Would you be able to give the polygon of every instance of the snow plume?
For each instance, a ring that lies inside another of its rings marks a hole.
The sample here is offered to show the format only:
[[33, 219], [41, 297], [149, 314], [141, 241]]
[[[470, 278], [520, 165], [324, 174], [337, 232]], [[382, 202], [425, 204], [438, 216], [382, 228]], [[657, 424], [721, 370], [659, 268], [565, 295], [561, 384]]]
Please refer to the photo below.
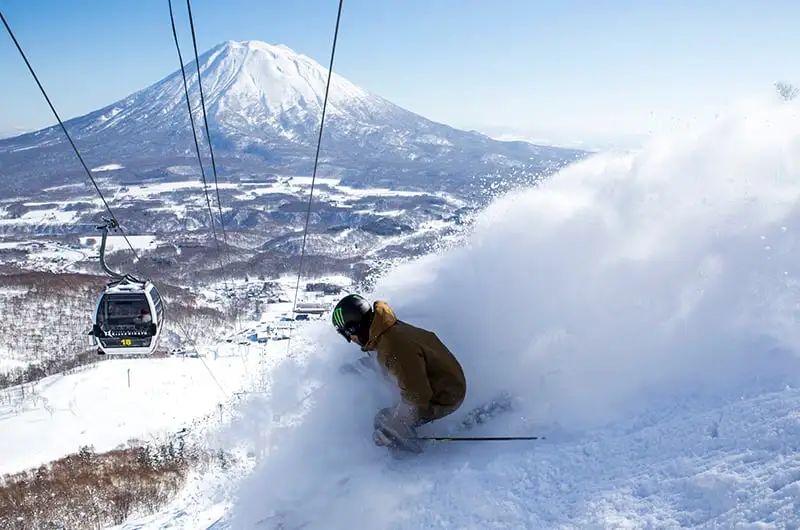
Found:
[[794, 104], [741, 108], [694, 135], [657, 141], [640, 152], [628, 155], [603, 154], [567, 168], [539, 188], [513, 193], [495, 202], [482, 215], [466, 247], [444, 255], [430, 257], [395, 270], [378, 286], [376, 295], [392, 302], [399, 316], [435, 330], [464, 363], [469, 382], [471, 403], [478, 403], [503, 390], [512, 391], [530, 420], [583, 428], [606, 422], [659, 398], [695, 394], [716, 395], [779, 381], [798, 362], [800, 301], [800, 113]]
[[[762, 104], [738, 109], [695, 134], [656, 141], [634, 155], [603, 154], [567, 168], [536, 189], [514, 192], [495, 201], [480, 217], [464, 246], [397, 267], [379, 282], [372, 296], [389, 301], [401, 319], [434, 330], [463, 363], [470, 391], [461, 412], [424, 429], [447, 433], [468, 409], [504, 392], [514, 396], [515, 412], [490, 423], [493, 434], [554, 433], [557, 424], [573, 433], [624, 420], [662, 400], [689, 399], [724, 402], [745, 394], [752, 395], [798, 381], [800, 358], [800, 280], [800, 111], [795, 104]], [[376, 379], [341, 375], [336, 368], [357, 353], [321, 322], [305, 337], [312, 343], [271, 374], [270, 393], [244, 407], [235, 435], [256, 440], [263, 461], [252, 477], [245, 481], [233, 516], [233, 527], [248, 527], [260, 519], [267, 527], [441, 527], [470, 505], [459, 524], [477, 526], [484, 520], [514, 526], [524, 521], [555, 522], [508, 512], [520, 503], [492, 506], [480, 477], [508, 467], [511, 482], [521, 461], [508, 462], [478, 446], [438, 452], [439, 467], [430, 468], [429, 455], [401, 464], [404, 473], [369, 439], [373, 412], [394, 400]], [[476, 475], [457, 452], [486, 455], [485, 473]]]
[[[238, 444], [244, 439], [263, 460], [253, 476], [243, 482], [233, 518], [233, 528], [249, 528], [257, 523], [268, 528], [300, 528], [312, 518], [315, 528], [356, 528], [361, 515], [370, 521], [368, 527], [384, 527], [398, 518], [390, 495], [386, 494], [386, 486], [392, 482], [381, 476], [379, 463], [387, 461], [385, 451], [375, 447], [371, 440], [373, 415], [379, 407], [391, 404], [396, 398], [388, 387], [377, 384], [377, 378], [340, 374], [340, 365], [353, 361], [361, 355], [356, 347], [346, 344], [337, 334], [333, 340], [327, 320], [313, 325], [308, 336], [313, 344], [300, 344], [296, 338], [292, 339], [292, 354], [268, 375], [266, 395], [255, 397], [242, 407], [241, 416], [232, 426], [232, 442]], [[338, 503], [342, 490], [352, 494], [355, 487], [358, 493], [351, 501], [360, 496], [369, 500], [356, 516], [351, 502]], [[348, 480], [354, 475], [359, 475], [359, 481]]]

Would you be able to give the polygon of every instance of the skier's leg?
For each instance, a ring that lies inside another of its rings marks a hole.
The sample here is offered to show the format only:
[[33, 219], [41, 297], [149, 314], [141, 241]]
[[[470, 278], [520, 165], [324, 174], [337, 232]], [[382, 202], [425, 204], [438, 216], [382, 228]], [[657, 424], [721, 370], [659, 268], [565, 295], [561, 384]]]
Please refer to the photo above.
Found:
[[453, 405], [442, 405], [432, 404], [422, 415], [421, 413], [419, 420], [413, 425], [416, 427], [440, 419], [453, 413], [461, 406], [461, 403]]

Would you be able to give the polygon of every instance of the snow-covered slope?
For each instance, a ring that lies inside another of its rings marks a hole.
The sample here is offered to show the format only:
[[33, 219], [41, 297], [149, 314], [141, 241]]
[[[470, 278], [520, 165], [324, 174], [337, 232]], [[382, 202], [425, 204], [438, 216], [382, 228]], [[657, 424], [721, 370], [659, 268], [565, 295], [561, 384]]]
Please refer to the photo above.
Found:
[[[223, 435], [231, 446], [246, 446], [259, 455], [261, 464], [240, 485], [232, 507], [214, 528], [349, 528], [730, 527], [786, 528], [799, 525], [800, 462], [796, 457], [800, 422], [800, 335], [797, 331], [798, 251], [800, 244], [800, 110], [796, 105], [769, 105], [738, 109], [691, 136], [657, 141], [636, 155], [601, 155], [564, 171], [539, 189], [510, 194], [485, 210], [464, 246], [399, 267], [379, 282], [374, 295], [392, 303], [401, 319], [434, 329], [463, 362], [470, 392], [461, 411], [422, 430], [426, 433], [449, 433], [468, 409], [506, 391], [514, 397], [515, 409], [474, 431], [478, 434], [545, 434], [549, 439], [533, 443], [451, 444], [434, 447], [416, 459], [395, 461], [370, 442], [372, 414], [395, 398], [379, 381], [338, 374], [338, 366], [360, 354], [321, 322], [307, 335], [317, 346], [295, 353], [269, 373], [270, 394], [253, 398]], [[148, 525], [180, 527], [187, 524], [177, 509]], [[221, 499], [194, 500], [192, 510], [207, 510]]]
[[[199, 60], [209, 120], [221, 171], [226, 175], [286, 170], [301, 174], [310, 174], [328, 70], [309, 58], [286, 47], [255, 41], [226, 41], [203, 54]], [[498, 142], [480, 134], [461, 131], [422, 118], [360, 88], [336, 74], [332, 78], [321, 171], [363, 182], [390, 179], [396, 182], [431, 185], [431, 177], [437, 177], [436, 187], [442, 187], [447, 178], [460, 179], [496, 173], [498, 169], [541, 172], [575, 159], [579, 151], [534, 146], [523, 142]], [[109, 176], [139, 180], [162, 175], [171, 161], [196, 167], [181, 74], [178, 70], [155, 84], [94, 112], [66, 123], [92, 168], [113, 169]], [[51, 186], [54, 179], [76, 178], [79, 170], [59, 128], [55, 127], [0, 141], [0, 160], [4, 177], [17, 176], [40, 179], [47, 174]], [[196, 67], [192, 64], [187, 66], [192, 104], [198, 124], [202, 124]], [[31, 184], [27, 180], [9, 179], [10, 184], [19, 187]]]
[[[284, 340], [290, 322], [284, 319], [292, 310], [292, 302], [265, 302], [266, 298], [292, 300], [296, 277], [285, 276], [271, 282], [272, 288], [266, 293], [263, 282], [231, 281], [219, 286], [221, 293], [205, 292], [202, 301], [182, 309], [178, 298], [171, 301], [166, 330], [178, 352], [170, 356], [147, 356], [134, 359], [107, 357], [96, 363], [74, 367], [64, 372], [0, 389], [0, 475], [32, 469], [76, 452], [83, 446], [93, 446], [97, 452], [104, 452], [128, 443], [165, 439], [184, 429], [195, 439], [203, 438], [210, 427], [216, 428], [227, 415], [240, 394], [259, 390], [263, 373], [286, 357], [288, 341]], [[52, 286], [62, 276], [33, 275], [32, 281], [43, 291], [41, 298], [23, 298], [22, 306], [32, 305], [41, 312], [32, 317], [26, 311], [0, 306], [15, 322], [15, 327], [0, 330], [6, 335], [19, 335], [20, 329], [32, 329], [56, 315], [58, 308], [69, 310], [74, 319], [87, 318], [81, 309], [80, 296], [87, 288], [77, 280], [90, 281], [93, 277], [75, 278], [64, 276], [62, 281], [74, 291], [72, 298]], [[52, 337], [38, 341], [25, 336], [0, 344], [0, 373], [46, 359], [52, 348]], [[199, 317], [187, 318], [186, 314], [207, 310], [219, 303], [218, 295], [237, 298], [251, 315], [257, 305], [262, 310], [253, 321], [242, 317], [230, 328], [215, 326]], [[304, 290], [297, 301], [327, 306], [335, 302], [335, 296], [312, 290]], [[311, 284], [345, 287], [350, 284], [349, 278], [338, 276], [308, 278]], [[0, 295], [11, 297], [30, 288], [30, 284], [21, 280], [0, 290]], [[70, 337], [69, 320], [46, 326], [55, 337]], [[50, 295], [60, 300], [59, 306], [44, 302]], [[83, 330], [75, 338], [89, 344]], [[301, 321], [294, 324], [300, 329], [311, 321]], [[302, 344], [302, 337], [296, 337], [292, 343]], [[168, 349], [162, 338], [162, 349]], [[19, 346], [30, 343], [26, 350]]]
[[[0, 405], [0, 438], [3, 447], [0, 462], [0, 474], [16, 472], [37, 467], [77, 451], [83, 446], [92, 446], [101, 453], [136, 439], [146, 441], [153, 437], [167, 436], [191, 426], [193, 421], [215, 413], [219, 405], [227, 406], [231, 397], [228, 393], [250, 388], [254, 383], [260, 362], [265, 356], [285, 349], [284, 343], [269, 344], [268, 351], [261, 346], [219, 345], [219, 358], [180, 357], [107, 361], [81, 368], [76, 373], [52, 376], [30, 385], [24, 393], [15, 387], [2, 391], [9, 396]], [[214, 378], [222, 385], [217, 388]]]

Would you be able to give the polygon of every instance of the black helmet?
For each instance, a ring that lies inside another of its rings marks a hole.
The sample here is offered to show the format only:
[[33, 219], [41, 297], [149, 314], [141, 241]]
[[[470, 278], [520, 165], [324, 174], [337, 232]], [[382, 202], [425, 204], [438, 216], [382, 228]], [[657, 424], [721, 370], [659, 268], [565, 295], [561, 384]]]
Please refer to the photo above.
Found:
[[338, 333], [341, 334], [349, 343], [351, 335], [364, 335], [371, 323], [373, 310], [368, 301], [359, 295], [355, 294], [351, 294], [340, 300], [335, 307], [332, 313], [332, 322]]

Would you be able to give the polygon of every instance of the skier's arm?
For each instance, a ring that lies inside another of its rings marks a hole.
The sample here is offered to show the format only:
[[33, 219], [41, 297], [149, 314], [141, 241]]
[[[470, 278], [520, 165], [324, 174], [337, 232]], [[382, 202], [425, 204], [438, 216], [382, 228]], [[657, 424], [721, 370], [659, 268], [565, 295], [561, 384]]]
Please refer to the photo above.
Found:
[[344, 374], [350, 374], [363, 375], [371, 371], [374, 372], [379, 373], [380, 370], [375, 360], [372, 357], [364, 356], [354, 361], [343, 365], [339, 367], [339, 373]]
[[389, 369], [396, 379], [404, 402], [417, 408], [424, 410], [428, 408], [433, 395], [428, 379], [424, 358], [421, 351], [409, 351], [404, 354], [395, 356], [395, 361]]

